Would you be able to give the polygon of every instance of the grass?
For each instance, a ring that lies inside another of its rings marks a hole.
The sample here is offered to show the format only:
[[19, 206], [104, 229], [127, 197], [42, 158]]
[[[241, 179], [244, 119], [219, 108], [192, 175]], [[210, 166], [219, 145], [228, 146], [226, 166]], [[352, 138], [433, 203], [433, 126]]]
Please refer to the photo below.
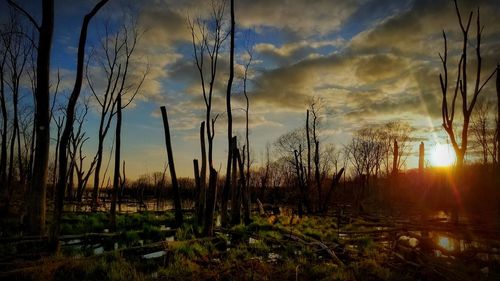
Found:
[[109, 254], [103, 256], [80, 259], [76, 258], [51, 258], [42, 260], [32, 267], [23, 268], [7, 273], [0, 274], [0, 280], [6, 280], [47, 281], [51, 280], [56, 281], [88, 281], [92, 280], [113, 281], [117, 281], [121, 280], [128, 281], [141, 281], [146, 280], [142, 273], [138, 272], [133, 264], [127, 261], [118, 254]]
[[[409, 272], [404, 268], [390, 267], [391, 257], [382, 244], [375, 242], [373, 238], [367, 235], [346, 239], [337, 237], [337, 223], [334, 217], [305, 216], [290, 226], [289, 220], [279, 219], [271, 225], [266, 218], [255, 217], [250, 225], [246, 226], [242, 224], [233, 226], [228, 233], [216, 232], [216, 236], [211, 239], [197, 238], [200, 231], [199, 227], [193, 223], [192, 218], [187, 218], [185, 223], [175, 231], [175, 241], [167, 242], [166, 256], [156, 260], [142, 260], [138, 257], [125, 259], [117, 254], [106, 254], [100, 257], [61, 260], [53, 259], [44, 261], [40, 275], [35, 275], [35, 271], [23, 270], [21, 276], [27, 276], [26, 280], [49, 280], [144, 280], [145, 277], [162, 280], [352, 280], [405, 280], [426, 279], [425, 275]], [[136, 214], [119, 215], [119, 240], [128, 246], [137, 246], [140, 240], [150, 239], [158, 241], [164, 239], [160, 226], [170, 219], [172, 214], [159, 215], [145, 212]], [[102, 227], [108, 218], [102, 214], [91, 214], [87, 217], [80, 215], [68, 215], [67, 219], [74, 219], [75, 225], [68, 227], [69, 231], [75, 231], [79, 229], [90, 230]], [[323, 251], [308, 242], [319, 240], [336, 252], [345, 265], [338, 265]], [[341, 229], [367, 229], [359, 225], [363, 221], [356, 220], [351, 224], [347, 225]], [[299, 241], [288, 238], [288, 234], [297, 235]], [[6, 247], [3, 251], [13, 251]], [[472, 276], [476, 270], [466, 276]], [[125, 227], [132, 228], [125, 231]]]

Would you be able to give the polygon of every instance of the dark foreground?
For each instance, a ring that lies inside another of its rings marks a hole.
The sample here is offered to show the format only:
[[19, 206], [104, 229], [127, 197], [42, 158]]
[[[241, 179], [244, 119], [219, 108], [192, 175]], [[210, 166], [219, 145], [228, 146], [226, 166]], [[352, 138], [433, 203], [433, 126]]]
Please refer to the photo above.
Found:
[[174, 228], [173, 212], [146, 212], [118, 215], [118, 233], [108, 233], [106, 227], [107, 217], [106, 213], [65, 213], [60, 255], [52, 258], [44, 251], [47, 237], [5, 237], [0, 239], [0, 280], [248, 280], [500, 280], [500, 244], [497, 224], [484, 221], [452, 223], [444, 212], [426, 215], [373, 215], [353, 214], [348, 206], [340, 206], [335, 212], [319, 216], [305, 216], [301, 218], [284, 208], [277, 214], [255, 215], [250, 226], [238, 225], [230, 229], [218, 227], [214, 238], [197, 238], [198, 228], [190, 216], [182, 227]]

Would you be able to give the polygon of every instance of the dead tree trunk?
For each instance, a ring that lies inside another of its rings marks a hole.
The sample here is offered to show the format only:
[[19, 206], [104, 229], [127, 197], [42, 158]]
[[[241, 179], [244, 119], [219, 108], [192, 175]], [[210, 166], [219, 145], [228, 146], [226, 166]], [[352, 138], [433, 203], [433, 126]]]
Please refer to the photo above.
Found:
[[36, 133], [36, 140], [33, 173], [33, 179], [31, 185], [29, 205], [30, 206], [27, 219], [27, 229], [29, 234], [45, 235], [46, 207], [46, 192], [50, 143], [50, 64], [51, 50], [54, 26], [54, 0], [44, 0], [42, 3], [42, 22], [39, 26], [30, 15], [10, 0], [9, 3], [25, 13], [38, 30], [38, 35], [36, 78], [36, 117], [35, 121]]
[[122, 114], [122, 96], [118, 94], [117, 99], [117, 111], [115, 141], [115, 151], [113, 185], [111, 205], [110, 216], [110, 227], [111, 231], [116, 232], [116, 209], [118, 194], [120, 187], [120, 180], [121, 144], [121, 136]]
[[165, 138], [167, 153], [169, 168], [171, 176], [173, 192], [174, 194], [175, 216], [176, 222], [178, 226], [182, 225], [183, 219], [180, 194], [176, 174], [173, 156], [169, 126], [166, 108], [165, 106], [161, 106], [161, 110], [162, 114], [164, 128]]
[[306, 183], [307, 185], [310, 181], [311, 173], [311, 143], [310, 138], [309, 119], [309, 110], [307, 110], [306, 119], [306, 130], [307, 150], [307, 166]]
[[338, 186], [339, 183], [344, 172], [344, 168], [341, 168], [339, 172], [335, 175], [333, 176], [332, 181], [330, 188], [327, 193], [325, 199], [323, 206], [323, 213], [325, 213], [328, 211], [328, 207], [331, 199], [331, 197], [336, 186]]
[[[251, 202], [249, 186], [248, 181], [249, 179], [245, 177], [245, 162], [242, 158], [238, 150], [235, 151], [236, 155], [235, 156], [237, 160], [239, 168], [239, 173], [240, 171], [238, 184], [242, 194], [241, 198], [243, 206], [244, 214], [244, 221], [245, 225], [249, 225], [251, 222]], [[245, 150], [243, 150], [244, 154]]]
[[204, 202], [203, 201], [204, 196], [203, 191], [201, 187], [201, 183], [200, 176], [198, 161], [199, 160], [195, 159], [193, 161], [196, 190], [196, 194], [198, 198], [197, 197], [196, 205], [195, 210], [196, 208], [196, 216], [198, 225], [202, 225], [203, 221], [202, 217], [203, 213]]
[[51, 250], [58, 251], [58, 238], [60, 231], [60, 223], [64, 200], [64, 196], [68, 175], [67, 171], [68, 157], [67, 152], [70, 139], [72, 133], [75, 116], [75, 109], [81, 91], [83, 79], [83, 72], [85, 52], [85, 48], [87, 37], [87, 32], [90, 21], [101, 8], [105, 5], [108, 0], [101, 0], [89, 13], [85, 15], [81, 29], [78, 46], [77, 63], [77, 68], [74, 87], [68, 102], [66, 110], [66, 120], [64, 129], [61, 138], [59, 150], [59, 166], [58, 179], [54, 204], [54, 217], [51, 229]]
[[393, 151], [393, 164], [392, 173], [393, 175], [397, 175], [398, 174], [398, 170], [399, 148], [397, 140], [395, 138], [394, 142]]
[[231, 0], [231, 19], [230, 42], [230, 63], [229, 76], [227, 85], [226, 96], [227, 126], [228, 134], [227, 141], [228, 139], [228, 151], [226, 173], [225, 183], [222, 196], [221, 209], [221, 221], [224, 226], [227, 224], [227, 202], [229, 198], [229, 194], [230, 190], [234, 190], [235, 186], [231, 186], [231, 163], [233, 156], [234, 147], [232, 143], [232, 122], [231, 99], [231, 94], [232, 86], [234, 75], [234, 38], [235, 30], [234, 7], [234, 0]]
[[[203, 193], [205, 193], [206, 187], [206, 183], [207, 163], [206, 151], [205, 140], [205, 122], [203, 121], [200, 126], [200, 138], [201, 156], [201, 160], [200, 181], [200, 189], [201, 187]], [[203, 197], [203, 206], [205, 203], [205, 197]]]
[[308, 203], [305, 185], [303, 177], [302, 166], [300, 162], [299, 155], [299, 153], [296, 149], [294, 152], [295, 162], [295, 166], [297, 178], [297, 182], [299, 187], [301, 197], [299, 201], [299, 204], [300, 210], [302, 205], [305, 205], [308, 212], [310, 211], [309, 205]]
[[199, 198], [201, 206], [200, 207], [201, 213], [199, 219], [200, 225], [204, 224], [203, 223], [203, 219], [205, 216], [207, 200], [207, 192], [206, 179], [207, 163], [207, 159], [205, 141], [205, 123], [203, 120], [200, 127], [200, 138], [201, 156], [201, 160], [200, 183], [200, 198]]
[[419, 146], [419, 172], [422, 176], [424, 169], [424, 165], [425, 149], [424, 144], [422, 141]]
[[2, 60], [0, 64], [0, 106], [2, 113], [2, 121], [1, 140], [0, 177], [0, 184], [2, 187], [0, 190], [1, 191], [6, 188], [7, 176], [7, 139], [8, 121], [8, 117], [5, 98], [5, 80], [4, 73], [6, 61], [6, 56], [7, 52], [5, 49], [2, 55]]
[[319, 142], [316, 137], [316, 135], [314, 132], [315, 148], [314, 162], [315, 166], [315, 179], [318, 195], [318, 209], [322, 208], [321, 207], [321, 201], [323, 197], [322, 192], [321, 182], [320, 171], [320, 165], [319, 160], [320, 162], [319, 151]]
[[217, 173], [215, 169], [211, 168], [210, 170], [208, 190], [206, 205], [205, 219], [204, 228], [204, 236], [213, 236], [213, 220], [214, 216], [215, 206], [217, 195]]
[[231, 224], [234, 225], [241, 223], [241, 192], [240, 187], [237, 182], [237, 161], [236, 154], [239, 153], [237, 146], [237, 139], [235, 135], [232, 140], [233, 153], [232, 154], [233, 158], [232, 159], [232, 164], [231, 185], [232, 189], [231, 194]]

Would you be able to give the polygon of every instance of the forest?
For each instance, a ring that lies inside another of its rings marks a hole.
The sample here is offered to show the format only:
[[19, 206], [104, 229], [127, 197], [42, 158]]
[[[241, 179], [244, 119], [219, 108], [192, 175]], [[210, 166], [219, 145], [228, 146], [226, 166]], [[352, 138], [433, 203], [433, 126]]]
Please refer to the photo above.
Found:
[[[453, 14], [453, 22], [443, 31], [440, 26], [431, 27], [439, 34], [439, 52], [425, 55], [437, 65], [434, 80], [438, 126], [425, 134], [442, 133], [446, 141], [436, 145], [420, 134], [415, 123], [399, 117], [357, 124], [345, 142], [329, 142], [330, 123], [351, 117], [340, 115], [331, 118], [331, 99], [312, 93], [304, 100], [287, 102], [299, 104], [292, 126], [262, 146], [263, 135], [254, 134], [254, 104], [258, 103], [256, 70], [272, 77], [273, 70], [258, 70], [265, 58], [241, 34], [249, 18], [239, 19], [235, 10], [246, 1], [211, 0], [203, 17], [187, 12], [180, 21], [187, 35], [186, 56], [195, 79], [196, 107], [174, 102], [171, 90], [154, 107], [152, 115], [160, 121], [154, 130], [160, 133], [162, 166], [136, 174], [127, 151], [135, 149], [124, 132], [156, 73], [155, 60], [141, 57], [148, 32], [128, 10], [103, 13], [115, 0], [95, 0], [77, 21], [76, 42], [69, 53], [74, 66], [69, 75], [53, 65], [62, 56], [52, 49], [64, 39], [53, 36], [58, 27], [62, 1], [40, 0], [35, 11], [23, 1], [5, 0], [0, 27], [0, 158], [0, 280], [500, 280], [500, 57], [491, 49], [498, 45], [500, 29], [492, 37], [482, 21], [483, 9], [476, 6], [471, 10], [459, 0], [447, 1], [445, 8]], [[187, 157], [180, 139], [176, 115], [197, 110], [196, 120], [188, 125], [195, 133], [188, 149], [198, 156], [190, 160], [188, 176], [179, 158]], [[141, 143], [151, 142], [152, 136], [140, 135]], [[381, 101], [389, 107], [394, 105], [388, 98]], [[390, 50], [393, 42], [384, 42]]]

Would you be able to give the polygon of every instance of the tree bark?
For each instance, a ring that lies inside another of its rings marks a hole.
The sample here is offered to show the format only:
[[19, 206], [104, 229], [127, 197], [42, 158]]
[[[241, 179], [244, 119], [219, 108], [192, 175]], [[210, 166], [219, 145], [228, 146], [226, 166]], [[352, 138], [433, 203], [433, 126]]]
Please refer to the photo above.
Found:
[[196, 208], [196, 216], [198, 225], [202, 225], [203, 221], [204, 198], [204, 192], [201, 187], [201, 183], [200, 176], [198, 161], [199, 160], [195, 159], [193, 161], [194, 172], [196, 191], [197, 198], [196, 205], [195, 210]]
[[50, 143], [50, 79], [50, 62], [54, 23], [54, 0], [43, 0], [42, 5], [42, 22], [38, 29], [39, 33], [37, 62], [36, 73], [37, 84], [36, 89], [36, 118], [35, 122], [36, 130], [36, 140], [32, 184], [31, 184], [29, 208], [27, 223], [27, 233], [32, 234], [45, 235], [46, 207], [46, 192]]
[[326, 213], [328, 209], [329, 204], [331, 199], [331, 197], [336, 186], [338, 186], [339, 183], [344, 172], [344, 168], [341, 168], [339, 172], [333, 176], [331, 185], [329, 190], [326, 196], [323, 207], [323, 212]]
[[2, 112], [2, 122], [1, 141], [0, 170], [0, 184], [2, 187], [0, 190], [1, 191], [6, 188], [7, 178], [7, 137], [8, 121], [8, 117], [5, 98], [5, 78], [4, 74], [7, 52], [5, 51], [2, 57], [2, 61], [0, 65], [0, 108]]
[[240, 154], [237, 147], [237, 140], [236, 135], [233, 139], [233, 152], [231, 181], [231, 185], [232, 189], [231, 194], [231, 224], [234, 225], [241, 223], [241, 191], [240, 187], [237, 183], [237, 161], [236, 154]]
[[[207, 191], [206, 182], [207, 162], [205, 142], [205, 122], [201, 122], [200, 129], [200, 137], [201, 157], [201, 161], [200, 182], [200, 186], [201, 194], [200, 192], [201, 211], [202, 211], [200, 219], [202, 220], [205, 216], [206, 204], [206, 197]], [[204, 221], [201, 221], [200, 226], [203, 222]]]
[[213, 236], [213, 220], [214, 216], [215, 206], [217, 195], [217, 173], [215, 169], [210, 169], [209, 181], [207, 199], [204, 228], [204, 236]]
[[244, 221], [245, 225], [249, 225], [251, 222], [251, 202], [249, 186], [248, 182], [248, 178], [245, 178], [245, 164], [240, 155], [239, 151], [237, 150], [235, 156], [237, 160], [239, 168], [240, 173], [239, 182], [240, 189], [242, 193], [242, 201], [244, 213]]
[[164, 127], [165, 138], [169, 168], [171, 176], [173, 192], [174, 194], [175, 216], [176, 222], [178, 226], [182, 225], [183, 221], [183, 216], [182, 212], [181, 201], [175, 168], [171, 143], [168, 119], [167, 114], [166, 107], [162, 105], [161, 109]]
[[306, 131], [307, 151], [307, 174], [306, 178], [307, 184], [310, 180], [311, 172], [311, 143], [310, 138], [309, 119], [309, 110], [307, 110], [306, 117]]
[[111, 205], [110, 216], [110, 227], [111, 231], [116, 232], [116, 209], [118, 194], [120, 187], [120, 166], [121, 158], [120, 160], [121, 152], [121, 135], [122, 113], [122, 96], [118, 94], [117, 99], [117, 116], [116, 123], [115, 146], [115, 150], [113, 186]]
[[425, 158], [424, 160], [425, 154], [425, 149], [424, 144], [422, 141], [419, 146], [419, 173], [422, 174], [423, 174], [424, 168], [424, 164]]
[[228, 82], [227, 84], [226, 97], [227, 125], [228, 135], [227, 139], [228, 143], [228, 151], [225, 182], [221, 205], [221, 222], [223, 226], [227, 225], [227, 202], [229, 198], [229, 194], [230, 190], [235, 188], [231, 183], [231, 162], [233, 158], [232, 132], [232, 123], [231, 100], [231, 95], [232, 85], [234, 77], [234, 43], [235, 27], [234, 10], [234, 0], [231, 0], [231, 19], [230, 42], [230, 65]]
[[398, 162], [399, 148], [397, 140], [395, 138], [394, 142], [393, 151], [393, 162], [392, 173], [393, 175], [397, 175], [398, 171]]

